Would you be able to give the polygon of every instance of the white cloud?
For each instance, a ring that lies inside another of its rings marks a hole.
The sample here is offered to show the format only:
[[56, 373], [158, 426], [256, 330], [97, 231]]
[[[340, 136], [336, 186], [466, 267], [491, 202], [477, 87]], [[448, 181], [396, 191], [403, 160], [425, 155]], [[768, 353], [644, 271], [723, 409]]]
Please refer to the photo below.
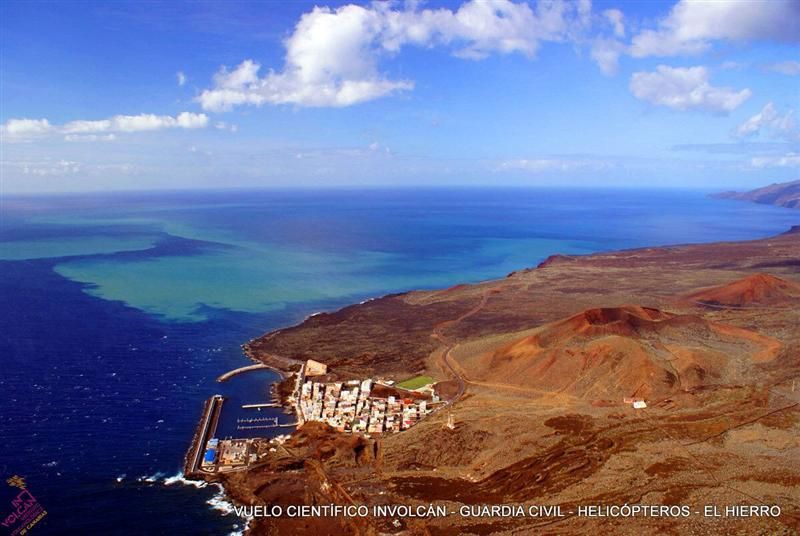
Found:
[[385, 28], [379, 36], [380, 44], [388, 50], [396, 51], [406, 44], [413, 44], [422, 46], [443, 45], [455, 45], [454, 54], [459, 57], [475, 59], [481, 59], [495, 52], [504, 53], [518, 52], [530, 57], [535, 54], [541, 40], [562, 40], [568, 29], [567, 5], [561, 2], [539, 3], [535, 11], [526, 3], [515, 3], [505, 0], [470, 0], [454, 11], [446, 9], [393, 11], [387, 8], [388, 4], [378, 5], [379, 11], [385, 20]]
[[672, 9], [667, 17], [659, 21], [657, 29], [647, 29], [634, 36], [631, 46], [631, 53], [634, 57], [667, 56], [699, 53], [709, 48], [714, 40], [744, 42], [764, 40], [794, 43], [800, 42], [800, 3], [795, 0], [746, 1], [728, 0], [681, 0]]
[[107, 119], [97, 120], [75, 120], [62, 125], [53, 125], [46, 119], [10, 119], [4, 125], [0, 126], [0, 133], [3, 137], [3, 141], [25, 141], [43, 137], [52, 134], [64, 134], [67, 141], [108, 141], [115, 138], [107, 136], [95, 136], [99, 134], [106, 134], [151, 131], [173, 128], [190, 129], [204, 128], [208, 125], [209, 119], [207, 115], [201, 113], [183, 112], [175, 116], [150, 114], [128, 115], [117, 115]]
[[101, 135], [95, 134], [69, 134], [64, 137], [64, 141], [75, 142], [83, 142], [106, 141], [112, 141], [116, 140], [116, 135], [112, 133], [112, 134]]
[[427, 47], [448, 46], [457, 57], [479, 59], [493, 53], [519, 53], [533, 58], [541, 41], [564, 41], [572, 39], [589, 25], [590, 3], [586, 0], [577, 2], [541, 1], [533, 8], [526, 3], [516, 3], [509, 0], [470, 0], [454, 11], [449, 9], [417, 9], [417, 2], [409, 2], [400, 10], [391, 2], [375, 2], [366, 6], [346, 5], [338, 8], [316, 7], [301, 17], [292, 34], [285, 41], [285, 64], [280, 71], [270, 70], [260, 77], [261, 65], [250, 58], [232, 70], [222, 69], [215, 75], [213, 87], [202, 92], [197, 99], [205, 110], [223, 111], [239, 105], [290, 104], [302, 106], [342, 107], [413, 89], [414, 82], [403, 79], [392, 80], [379, 71], [378, 63], [382, 58], [395, 54], [408, 45]]
[[229, 71], [223, 66], [214, 77], [216, 86], [227, 89], [240, 89], [245, 86], [258, 82], [258, 73], [260, 65], [251, 60], [245, 60], [233, 71]]
[[800, 167], [800, 154], [796, 153], [790, 153], [780, 156], [767, 156], [753, 157], [750, 162], [751, 167], [759, 169], [768, 168], [796, 168]]
[[246, 82], [250, 72], [258, 73], [260, 65], [250, 60], [246, 60], [232, 71], [221, 71], [215, 78], [217, 82], [214, 88], [203, 91], [197, 100], [205, 110], [219, 112], [228, 110], [237, 105], [288, 104], [296, 104], [304, 106], [325, 106], [342, 107], [380, 97], [397, 91], [412, 89], [413, 83], [406, 81], [391, 81], [380, 78], [376, 75], [359, 80], [347, 80], [332, 76], [331, 71], [323, 69], [318, 77], [305, 76], [299, 71], [279, 73], [270, 72], [263, 78], [255, 77], [252, 81]]
[[620, 10], [616, 9], [606, 9], [602, 14], [612, 26], [615, 36], [621, 38], [625, 36], [624, 14]]
[[214, 88], [203, 91], [197, 99], [205, 110], [225, 111], [237, 105], [292, 104], [307, 106], [345, 106], [413, 87], [409, 81], [389, 81], [378, 73], [375, 41], [380, 30], [381, 16], [378, 10], [352, 5], [347, 5], [335, 10], [317, 7], [302, 16], [293, 33], [285, 42], [287, 51], [284, 69], [280, 72], [269, 71], [263, 78], [259, 77], [260, 63], [247, 59], [233, 70], [222, 69], [214, 76]]
[[38, 160], [29, 159], [23, 160], [6, 160], [0, 161], [0, 169], [4, 172], [12, 173], [19, 176], [48, 177], [78, 177], [82, 179], [91, 176], [106, 177], [109, 173], [122, 174], [136, 173], [136, 167], [129, 163], [87, 163], [64, 158], [56, 159], [46, 157]]
[[214, 125], [214, 129], [228, 131], [234, 133], [238, 131], [238, 125], [228, 123], [224, 121], [217, 121]]
[[60, 176], [80, 173], [82, 169], [81, 163], [63, 159], [55, 162], [46, 161], [34, 162], [22, 162], [16, 164], [23, 174], [28, 175], [43, 176]]
[[9, 138], [20, 138], [35, 137], [48, 134], [53, 131], [53, 127], [47, 119], [9, 119], [4, 125], [0, 126], [0, 134], [4, 139]]
[[775, 72], [789, 76], [796, 76], [800, 75], [800, 62], [791, 60], [770, 64], [766, 66], [767, 70]]
[[795, 111], [791, 109], [782, 114], [778, 112], [773, 103], [769, 102], [756, 114], [752, 116], [738, 126], [733, 133], [735, 137], [744, 138], [756, 136], [764, 132], [774, 138], [780, 138], [788, 141], [792, 141], [800, 139], [800, 135], [795, 117]]
[[751, 96], [752, 92], [746, 88], [738, 91], [727, 87], [718, 87], [710, 85], [707, 68], [701, 66], [682, 68], [675, 68], [659, 64], [655, 72], [637, 72], [632, 75], [629, 88], [635, 97], [653, 104], [679, 110], [698, 110], [719, 113], [727, 113], [737, 108]]
[[603, 73], [608, 76], [616, 75], [618, 69], [618, 65], [620, 56], [628, 52], [628, 46], [621, 40], [625, 37], [626, 31], [624, 20], [624, 15], [619, 9], [607, 9], [601, 13], [602, 17], [599, 19], [603, 24], [603, 28], [611, 30], [612, 35], [605, 34], [602, 32], [597, 33], [590, 40], [589, 52], [591, 57], [598, 65]]
[[176, 78], [178, 86], [183, 86], [186, 84], [187, 80], [186, 74], [179, 70], [176, 74]]
[[150, 114], [128, 115], [121, 115], [115, 116], [109, 120], [97, 122], [98, 123], [110, 123], [109, 127], [101, 126], [98, 131], [138, 132], [159, 130], [171, 128], [193, 129], [204, 128], [208, 125], [209, 119], [205, 114], [201, 114], [189, 112], [182, 112], [174, 117], [170, 116]]
[[588, 159], [564, 158], [547, 157], [545, 158], [523, 159], [506, 160], [499, 163], [495, 168], [496, 171], [522, 171], [530, 173], [559, 172], [571, 171], [581, 169], [599, 170], [609, 168], [611, 163], [604, 161]]
[[734, 61], [728, 60], [729, 61], [724, 61], [720, 66], [721, 69], [726, 70], [735, 70], [743, 68], [744, 66], [742, 63]]
[[103, 120], [76, 120], [68, 123], [57, 129], [66, 134], [84, 134], [101, 132], [105, 132], [111, 130], [112, 121], [108, 118]]
[[368, 145], [368, 149], [370, 153], [377, 154], [381, 154], [390, 156], [394, 156], [392, 150], [388, 147], [382, 144], [377, 141], [374, 141]]
[[618, 70], [619, 57], [626, 49], [625, 45], [621, 42], [612, 38], [597, 38], [592, 43], [590, 51], [590, 55], [598, 65], [603, 73], [609, 76], [616, 74]]

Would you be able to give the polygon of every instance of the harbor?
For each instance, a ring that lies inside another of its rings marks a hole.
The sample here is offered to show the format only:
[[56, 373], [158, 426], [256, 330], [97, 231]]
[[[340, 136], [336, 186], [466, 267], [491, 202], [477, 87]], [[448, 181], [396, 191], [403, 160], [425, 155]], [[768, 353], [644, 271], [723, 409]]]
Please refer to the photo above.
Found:
[[272, 399], [272, 385], [280, 379], [280, 375], [267, 367], [253, 365], [232, 370], [220, 377], [219, 393], [209, 398], [204, 405], [196, 432], [184, 463], [184, 474], [188, 477], [200, 478], [217, 473], [244, 470], [263, 459], [278, 446], [280, 439], [295, 430], [297, 423], [293, 413], [287, 413], [280, 403]]
[[216, 437], [220, 439], [249, 439], [264, 438], [269, 439], [279, 434], [290, 432], [296, 419], [275, 399], [272, 388], [281, 378], [279, 374], [268, 368], [257, 368], [235, 374], [217, 388], [227, 399], [221, 415]]
[[284, 440], [304, 421], [321, 421], [341, 432], [369, 434], [396, 433], [407, 430], [443, 405], [428, 376], [413, 377], [397, 385], [394, 381], [369, 378], [335, 382], [315, 381], [309, 378], [325, 378], [327, 367], [323, 364], [311, 360], [301, 366], [294, 380], [294, 390], [290, 398], [291, 412], [274, 399], [273, 386], [281, 377], [266, 367], [247, 366], [236, 369], [225, 375], [226, 381], [220, 387], [223, 394], [216, 394], [207, 401], [186, 463], [185, 474], [194, 477], [244, 470], [266, 459], [280, 448]]
[[296, 422], [286, 423], [280, 423], [278, 417], [249, 418], [237, 419], [237, 430], [260, 430], [278, 428], [287, 428], [294, 427], [298, 424]]

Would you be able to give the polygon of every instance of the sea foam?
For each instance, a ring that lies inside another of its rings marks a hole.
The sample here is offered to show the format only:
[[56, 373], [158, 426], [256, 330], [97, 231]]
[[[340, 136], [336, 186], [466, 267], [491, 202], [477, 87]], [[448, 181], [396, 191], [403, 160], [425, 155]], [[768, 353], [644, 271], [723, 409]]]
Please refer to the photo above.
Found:
[[[218, 483], [209, 483], [202, 481], [187, 479], [183, 473], [180, 472], [172, 476], [163, 478], [161, 481], [165, 486], [170, 486], [178, 484], [194, 487], [200, 489], [211, 486], [218, 490], [206, 502], [212, 509], [222, 513], [223, 516], [235, 515], [234, 504], [228, 498], [222, 485]], [[250, 521], [253, 518], [244, 516], [239, 519], [245, 520], [245, 524], [244, 528], [234, 530], [230, 535], [239, 535], [244, 534]]]
[[198, 488], [203, 488], [207, 487], [208, 483], [204, 481], [186, 479], [183, 473], [179, 471], [176, 475], [164, 478], [163, 480], [163, 484], [169, 486], [176, 484], [181, 484]]

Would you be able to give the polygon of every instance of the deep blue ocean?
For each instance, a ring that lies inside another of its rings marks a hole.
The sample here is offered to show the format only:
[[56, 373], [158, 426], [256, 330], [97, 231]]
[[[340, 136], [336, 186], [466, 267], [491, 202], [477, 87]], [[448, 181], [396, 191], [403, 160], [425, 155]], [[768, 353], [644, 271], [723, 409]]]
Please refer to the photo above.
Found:
[[224, 371], [246, 364], [239, 345], [266, 331], [301, 321], [306, 315], [391, 292], [494, 278], [537, 263], [552, 253], [582, 253], [642, 246], [762, 238], [800, 224], [800, 211], [708, 198], [704, 192], [670, 191], [504, 189], [363, 190], [359, 191], [249, 191], [133, 193], [1, 198], [0, 215], [0, 437], [2, 441], [1, 476], [21, 475], [49, 514], [30, 534], [227, 534], [242, 529], [242, 521], [225, 511], [225, 504], [216, 487], [196, 488], [177, 478], [204, 400], [218, 391], [239, 401], [265, 401], [274, 375], [267, 370], [219, 384], [214, 379]]

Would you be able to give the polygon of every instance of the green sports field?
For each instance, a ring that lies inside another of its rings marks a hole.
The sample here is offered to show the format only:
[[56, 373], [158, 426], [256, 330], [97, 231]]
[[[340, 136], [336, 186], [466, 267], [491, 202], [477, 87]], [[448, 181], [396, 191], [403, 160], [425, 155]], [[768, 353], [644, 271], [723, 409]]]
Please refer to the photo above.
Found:
[[434, 380], [432, 377], [423, 375], [407, 379], [403, 381], [396, 384], [397, 387], [409, 390], [415, 390], [434, 382]]

